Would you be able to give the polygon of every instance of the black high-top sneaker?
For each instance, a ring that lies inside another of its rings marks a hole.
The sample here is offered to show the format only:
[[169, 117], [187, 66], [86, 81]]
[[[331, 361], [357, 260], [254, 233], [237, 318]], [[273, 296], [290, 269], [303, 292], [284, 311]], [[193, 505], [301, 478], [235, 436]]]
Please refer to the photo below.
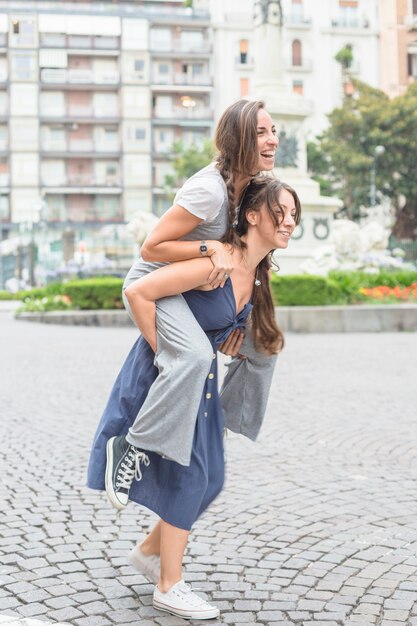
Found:
[[149, 457], [142, 451], [127, 442], [125, 436], [119, 436], [110, 438], [106, 445], [107, 461], [105, 479], [106, 492], [113, 506], [117, 509], [121, 510], [125, 508], [128, 502], [130, 488], [134, 479], [140, 481], [142, 477], [141, 462], [145, 466], [149, 466], [150, 462]]

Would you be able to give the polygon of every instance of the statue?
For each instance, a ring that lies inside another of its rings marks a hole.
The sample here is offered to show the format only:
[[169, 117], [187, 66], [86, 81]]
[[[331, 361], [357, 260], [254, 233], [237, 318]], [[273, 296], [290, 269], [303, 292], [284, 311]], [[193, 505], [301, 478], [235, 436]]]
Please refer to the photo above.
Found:
[[269, 24], [281, 27], [283, 24], [283, 14], [280, 0], [255, 0], [254, 5], [254, 21], [256, 27], [264, 24]]

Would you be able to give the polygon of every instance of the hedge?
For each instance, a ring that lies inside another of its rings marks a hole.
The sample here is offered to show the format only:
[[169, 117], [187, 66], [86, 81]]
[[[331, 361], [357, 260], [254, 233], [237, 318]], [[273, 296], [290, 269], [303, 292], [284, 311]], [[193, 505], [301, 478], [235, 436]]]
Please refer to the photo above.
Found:
[[288, 306], [307, 305], [314, 306], [334, 304], [342, 304], [347, 302], [342, 291], [336, 283], [330, 279], [324, 277], [309, 275], [284, 275], [282, 276], [274, 274], [271, 280], [271, 287], [276, 306]]
[[[272, 274], [271, 285], [275, 304], [279, 306], [313, 306], [339, 304], [354, 304], [368, 299], [360, 293], [360, 288], [384, 285], [391, 287], [398, 285], [408, 286], [417, 281], [417, 271], [382, 271], [377, 274], [370, 274], [363, 272], [350, 272], [332, 271], [328, 277], [308, 275], [286, 275]], [[72, 309], [123, 309], [122, 294], [123, 279], [112, 277], [97, 277], [81, 280], [75, 280], [64, 283], [56, 283], [42, 288], [11, 295], [15, 299], [23, 299], [27, 310], [42, 310], [42, 299], [45, 299], [45, 309], [51, 310], [54, 300], [54, 296], [69, 296]], [[61, 302], [60, 308], [64, 307]]]

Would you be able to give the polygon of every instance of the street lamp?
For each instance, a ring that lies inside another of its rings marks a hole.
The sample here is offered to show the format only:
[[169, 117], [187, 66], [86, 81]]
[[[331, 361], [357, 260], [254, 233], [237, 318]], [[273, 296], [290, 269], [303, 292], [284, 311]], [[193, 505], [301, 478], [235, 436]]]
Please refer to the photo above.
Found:
[[376, 204], [376, 167], [378, 158], [385, 153], [385, 147], [382, 145], [377, 145], [374, 150], [374, 156], [373, 161], [371, 166], [370, 187], [370, 206], [375, 208]]

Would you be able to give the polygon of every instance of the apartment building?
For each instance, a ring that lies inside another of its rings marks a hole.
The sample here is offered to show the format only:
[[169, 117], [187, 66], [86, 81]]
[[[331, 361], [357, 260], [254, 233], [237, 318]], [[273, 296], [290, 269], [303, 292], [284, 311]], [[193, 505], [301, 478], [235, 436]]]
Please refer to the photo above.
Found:
[[210, 21], [207, 9], [186, 9], [182, 0], [146, 0], [128, 3], [16, 2], [12, 0], [4, 7], [0, 6], [0, 204], [2, 240], [18, 238], [18, 233], [36, 231], [37, 224], [47, 228], [47, 247], [59, 253], [64, 233], [71, 230], [84, 249], [93, 246], [104, 225], [126, 223], [138, 211], [162, 212], [167, 206], [164, 189], [165, 175], [171, 171], [172, 145], [177, 139], [188, 145], [211, 135], [213, 125]]
[[379, 54], [380, 76], [380, 86], [389, 96], [393, 97], [404, 93], [409, 85], [417, 80], [417, 0], [392, 0], [388, 2], [380, 0], [379, 4], [380, 20], [380, 50]]
[[[332, 109], [341, 104], [344, 94], [344, 86], [341, 66], [335, 59], [337, 52], [346, 46], [350, 46], [353, 54], [353, 62], [350, 70], [353, 75], [377, 88], [379, 81], [378, 34], [378, 0], [320, 0], [281, 0], [284, 22], [282, 31], [284, 63], [284, 79], [289, 89], [304, 96], [309, 102], [312, 113], [306, 121], [305, 129], [310, 139], [327, 127], [327, 115]], [[253, 0], [241, 0], [237, 3], [220, 0], [211, 0], [212, 18], [214, 34], [214, 74], [216, 78], [215, 109], [219, 111], [236, 98], [250, 94], [256, 98], [252, 88], [255, 69], [254, 63]], [[396, 0], [381, 0], [388, 3]]]

